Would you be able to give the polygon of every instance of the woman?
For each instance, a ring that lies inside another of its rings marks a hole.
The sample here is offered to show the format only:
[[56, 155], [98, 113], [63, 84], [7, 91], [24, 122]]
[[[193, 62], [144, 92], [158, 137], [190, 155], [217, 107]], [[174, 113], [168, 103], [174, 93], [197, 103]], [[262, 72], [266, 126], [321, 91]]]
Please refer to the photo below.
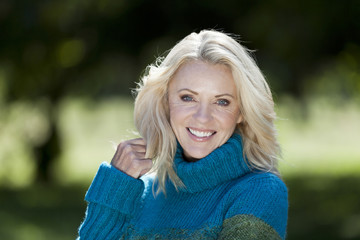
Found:
[[88, 202], [86, 217], [79, 230], [79, 239], [284, 239], [286, 234], [288, 202], [286, 185], [278, 178], [277, 163], [279, 149], [274, 126], [275, 114], [271, 93], [263, 76], [246, 49], [231, 37], [221, 32], [209, 30], [191, 34], [175, 45], [165, 58], [150, 66], [138, 87], [134, 110], [135, 124], [142, 138], [130, 140], [120, 143], [110, 164], [102, 164], [85, 198]]

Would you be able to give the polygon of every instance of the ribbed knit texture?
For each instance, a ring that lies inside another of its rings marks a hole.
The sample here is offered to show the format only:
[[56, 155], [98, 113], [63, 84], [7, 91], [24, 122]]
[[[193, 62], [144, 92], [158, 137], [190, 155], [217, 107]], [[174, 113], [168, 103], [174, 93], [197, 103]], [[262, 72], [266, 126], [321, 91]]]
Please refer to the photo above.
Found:
[[177, 190], [169, 180], [166, 184], [166, 196], [162, 193], [154, 197], [151, 189], [153, 181], [152, 177], [146, 176], [140, 180], [132, 178], [106, 163], [102, 164], [85, 198], [89, 203], [85, 219], [79, 230], [80, 239], [207, 239], [285, 239], [288, 207], [286, 186], [278, 177], [271, 173], [252, 173], [243, 159], [241, 136], [233, 135], [226, 143], [206, 157], [196, 162], [187, 162], [182, 158], [183, 152], [179, 146], [174, 161], [174, 169], [187, 188]]
[[176, 170], [178, 175], [187, 188], [184, 190], [192, 193], [201, 191], [215, 187], [220, 184], [244, 175], [250, 171], [243, 158], [242, 141], [240, 135], [234, 134], [221, 148], [214, 151], [204, 158], [194, 162], [186, 162], [183, 157], [183, 151], [179, 143], [174, 161]]

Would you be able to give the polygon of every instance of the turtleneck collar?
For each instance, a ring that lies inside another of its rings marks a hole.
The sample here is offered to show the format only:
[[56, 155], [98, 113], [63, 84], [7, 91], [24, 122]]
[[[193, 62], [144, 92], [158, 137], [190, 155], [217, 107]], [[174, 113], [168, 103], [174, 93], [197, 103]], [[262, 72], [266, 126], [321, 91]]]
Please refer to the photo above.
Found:
[[233, 134], [231, 138], [224, 144], [212, 152], [207, 156], [195, 162], [188, 162], [184, 159], [182, 146], [178, 145], [174, 160], [174, 166], [178, 176], [187, 188], [181, 188], [180, 191], [184, 191], [192, 193], [199, 192], [216, 187], [218, 185], [237, 178], [244, 175], [250, 171], [243, 157], [242, 140], [240, 134]]

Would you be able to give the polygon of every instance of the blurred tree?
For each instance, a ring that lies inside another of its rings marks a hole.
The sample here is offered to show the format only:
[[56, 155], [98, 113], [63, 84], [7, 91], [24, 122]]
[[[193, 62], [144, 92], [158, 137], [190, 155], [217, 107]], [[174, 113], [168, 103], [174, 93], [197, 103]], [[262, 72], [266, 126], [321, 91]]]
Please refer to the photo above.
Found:
[[360, 46], [360, 20], [360, 2], [356, 0], [340, 1], [311, 0], [295, 1], [276, 0], [268, 1], [244, 1], [226, 0], [221, 2], [210, 0], [176, 0], [172, 1], [160, 0], [66, 0], [60, 1], [38, 0], [29, 2], [25, 0], [14, 1], [2, 0], [0, 4], [0, 68], [6, 71], [5, 93], [4, 102], [46, 100], [43, 111], [48, 117], [49, 125], [47, 139], [33, 146], [38, 162], [38, 179], [50, 181], [49, 168], [61, 149], [56, 119], [58, 102], [66, 95], [96, 98], [122, 94], [130, 95], [129, 88], [134, 87], [134, 83], [146, 64], [154, 60], [154, 55], [160, 54], [190, 32], [208, 28], [215, 28], [241, 35], [243, 43], [251, 49], [260, 49], [256, 54], [260, 66], [264, 71], [275, 91], [279, 93], [288, 93], [301, 98], [309, 85], [303, 80], [313, 73], [324, 60], [338, 55], [350, 41], [355, 46]]

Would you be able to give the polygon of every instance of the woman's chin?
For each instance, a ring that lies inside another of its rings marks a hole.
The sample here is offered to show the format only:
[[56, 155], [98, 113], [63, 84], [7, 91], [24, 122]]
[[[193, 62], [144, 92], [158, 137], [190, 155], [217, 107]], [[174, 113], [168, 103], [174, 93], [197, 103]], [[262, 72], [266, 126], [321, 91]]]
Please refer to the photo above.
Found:
[[212, 152], [213, 150], [211, 151], [204, 151], [198, 152], [200, 151], [194, 152], [196, 151], [192, 152], [189, 152], [185, 151], [184, 156], [186, 161], [191, 162], [195, 162], [203, 158], [204, 158]]

